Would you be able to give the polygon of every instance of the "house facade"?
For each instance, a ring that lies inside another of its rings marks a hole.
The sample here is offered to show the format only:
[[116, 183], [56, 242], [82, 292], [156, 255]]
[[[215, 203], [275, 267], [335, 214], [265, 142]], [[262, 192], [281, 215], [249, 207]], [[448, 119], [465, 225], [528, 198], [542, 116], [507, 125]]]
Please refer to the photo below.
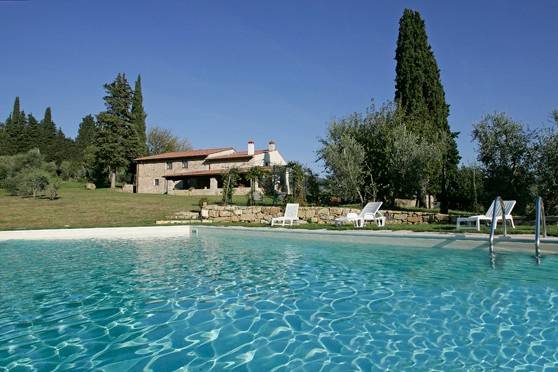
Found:
[[256, 150], [254, 142], [249, 140], [246, 151], [236, 151], [233, 147], [221, 148], [216, 148], [166, 153], [134, 159], [136, 163], [136, 192], [141, 193], [196, 195], [208, 196], [221, 194], [223, 185], [223, 175], [231, 168], [236, 168], [241, 176], [240, 184], [234, 190], [234, 195], [247, 195], [250, 191], [250, 182], [244, 177], [251, 167], [260, 167], [270, 170], [273, 166], [286, 165], [286, 161], [277, 149], [276, 145], [272, 140], [268, 144], [267, 149]]

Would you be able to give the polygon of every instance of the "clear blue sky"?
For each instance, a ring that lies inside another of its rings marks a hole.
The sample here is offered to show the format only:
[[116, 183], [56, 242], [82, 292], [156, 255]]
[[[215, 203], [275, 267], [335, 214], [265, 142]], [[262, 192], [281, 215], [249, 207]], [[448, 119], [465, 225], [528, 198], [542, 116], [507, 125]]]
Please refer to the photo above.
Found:
[[111, 81], [118, 72], [125, 72], [132, 83], [138, 73], [142, 74], [148, 124], [170, 128], [178, 135], [187, 136], [196, 148], [232, 145], [243, 150], [251, 137], [260, 148], [272, 137], [286, 158], [300, 161], [316, 169], [315, 152], [330, 120], [366, 108], [372, 98], [378, 103], [394, 98], [394, 55], [399, 19], [405, 6], [419, 10], [425, 19], [430, 41], [437, 58], [451, 111], [450, 122], [453, 130], [461, 131], [459, 146], [465, 162], [474, 160], [470, 134], [472, 124], [487, 112], [503, 111], [532, 127], [548, 125], [551, 110], [558, 108], [558, 40], [558, 1], [307, 1], [303, 0], [283, 1], [50, 1], [30, 0], [26, 1], [0, 1], [0, 118], [6, 119], [16, 95], [20, 95], [23, 109], [41, 117], [46, 106], [52, 106], [55, 121], [67, 134], [74, 136], [82, 116], [103, 110], [103, 83]]

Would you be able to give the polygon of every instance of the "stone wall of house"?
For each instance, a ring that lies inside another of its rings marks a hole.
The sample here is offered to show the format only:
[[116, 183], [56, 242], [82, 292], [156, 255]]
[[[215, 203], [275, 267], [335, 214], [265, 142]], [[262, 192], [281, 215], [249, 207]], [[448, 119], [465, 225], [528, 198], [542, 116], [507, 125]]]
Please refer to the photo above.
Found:
[[[218, 196], [222, 195], [223, 188], [215, 188], [197, 189], [191, 188], [193, 189], [187, 189], [183, 190], [179, 189], [169, 189], [168, 194], [171, 195], [198, 196]], [[252, 188], [249, 187], [237, 187], [233, 189], [233, 195], [240, 196], [244, 196], [249, 194]], [[256, 191], [261, 191], [261, 189], [257, 187]]]
[[[163, 177], [165, 170], [165, 162], [147, 162], [143, 163], [137, 163], [137, 187], [136, 191], [140, 193], [157, 193], [161, 194], [165, 192], [166, 189], [165, 184], [165, 180]], [[155, 182], [156, 178], [158, 181], [156, 186]]]
[[[259, 206], [250, 207], [242, 206], [230, 206], [206, 205], [197, 216], [200, 219], [218, 222], [233, 222], [256, 223], [268, 224], [273, 217], [283, 216], [284, 211], [282, 207]], [[382, 213], [387, 218], [386, 224], [413, 224], [436, 223], [453, 223], [455, 219], [451, 219], [449, 215], [434, 213], [383, 210]], [[333, 224], [336, 217], [346, 216], [348, 212], [358, 213], [359, 209], [335, 207], [301, 207], [299, 210], [299, 218], [303, 221], [308, 223], [325, 224]], [[192, 212], [187, 213], [183, 212], [170, 217], [172, 219], [192, 219]]]

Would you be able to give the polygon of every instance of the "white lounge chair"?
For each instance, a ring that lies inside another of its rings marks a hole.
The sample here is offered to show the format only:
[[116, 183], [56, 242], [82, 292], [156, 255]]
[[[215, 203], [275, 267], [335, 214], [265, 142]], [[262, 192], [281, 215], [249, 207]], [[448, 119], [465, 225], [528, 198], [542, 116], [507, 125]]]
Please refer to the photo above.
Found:
[[284, 216], [280, 217], [272, 218], [271, 222], [271, 226], [274, 226], [276, 224], [280, 224], [284, 227], [287, 223], [292, 226], [294, 222], [295, 223], [299, 222], [298, 214], [299, 204], [295, 203], [290, 203], [286, 205]]
[[382, 202], [368, 202], [359, 214], [353, 213], [349, 213], [345, 216], [341, 217], [335, 219], [335, 224], [340, 225], [346, 223], [354, 223], [355, 227], [363, 227], [366, 221], [374, 221], [380, 226], [385, 226], [385, 218], [381, 212], [379, 211], [382, 204]]
[[[483, 215], [479, 215], [467, 217], [457, 217], [457, 223], [456, 228], [458, 229], [463, 228], [462, 224], [465, 223], [467, 228], [475, 228], [480, 232], [480, 227], [481, 221], [486, 221], [491, 222], [495, 207], [493, 201], [487, 212]], [[511, 222], [512, 228], [515, 228], [514, 222], [511, 213], [516, 203], [516, 200], [504, 200], [504, 215], [506, 220]], [[502, 209], [500, 203], [496, 207], [496, 215], [497, 217], [496, 221], [502, 221]]]

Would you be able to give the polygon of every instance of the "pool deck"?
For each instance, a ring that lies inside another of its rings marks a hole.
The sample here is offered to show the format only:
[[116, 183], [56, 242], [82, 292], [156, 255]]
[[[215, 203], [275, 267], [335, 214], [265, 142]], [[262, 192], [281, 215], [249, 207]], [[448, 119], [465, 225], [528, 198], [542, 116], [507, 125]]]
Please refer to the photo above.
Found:
[[56, 240], [79, 239], [139, 239], [190, 236], [192, 231], [191, 226], [166, 226], [162, 227], [156, 226], [149, 226], [145, 227], [124, 227], [102, 228], [86, 228], [64, 229], [21, 230], [0, 231], [0, 241], [13, 240]]
[[[181, 237], [188, 237], [195, 233], [206, 231], [212, 231], [244, 233], [251, 232], [261, 234], [271, 233], [284, 236], [319, 240], [324, 239], [341, 238], [345, 241], [392, 245], [411, 245], [419, 247], [432, 247], [466, 249], [477, 249], [488, 248], [488, 234], [468, 233], [446, 233], [379, 230], [375, 231], [365, 230], [314, 230], [262, 227], [218, 226], [182, 225], [178, 226], [119, 227], [109, 228], [86, 228], [0, 231], [0, 241], [17, 240], [56, 240], [79, 239], [139, 239]], [[511, 234], [507, 236], [497, 235], [495, 239], [495, 250], [516, 251], [534, 251], [534, 235]], [[543, 253], [558, 254], [558, 237], [541, 238], [541, 249]]]

